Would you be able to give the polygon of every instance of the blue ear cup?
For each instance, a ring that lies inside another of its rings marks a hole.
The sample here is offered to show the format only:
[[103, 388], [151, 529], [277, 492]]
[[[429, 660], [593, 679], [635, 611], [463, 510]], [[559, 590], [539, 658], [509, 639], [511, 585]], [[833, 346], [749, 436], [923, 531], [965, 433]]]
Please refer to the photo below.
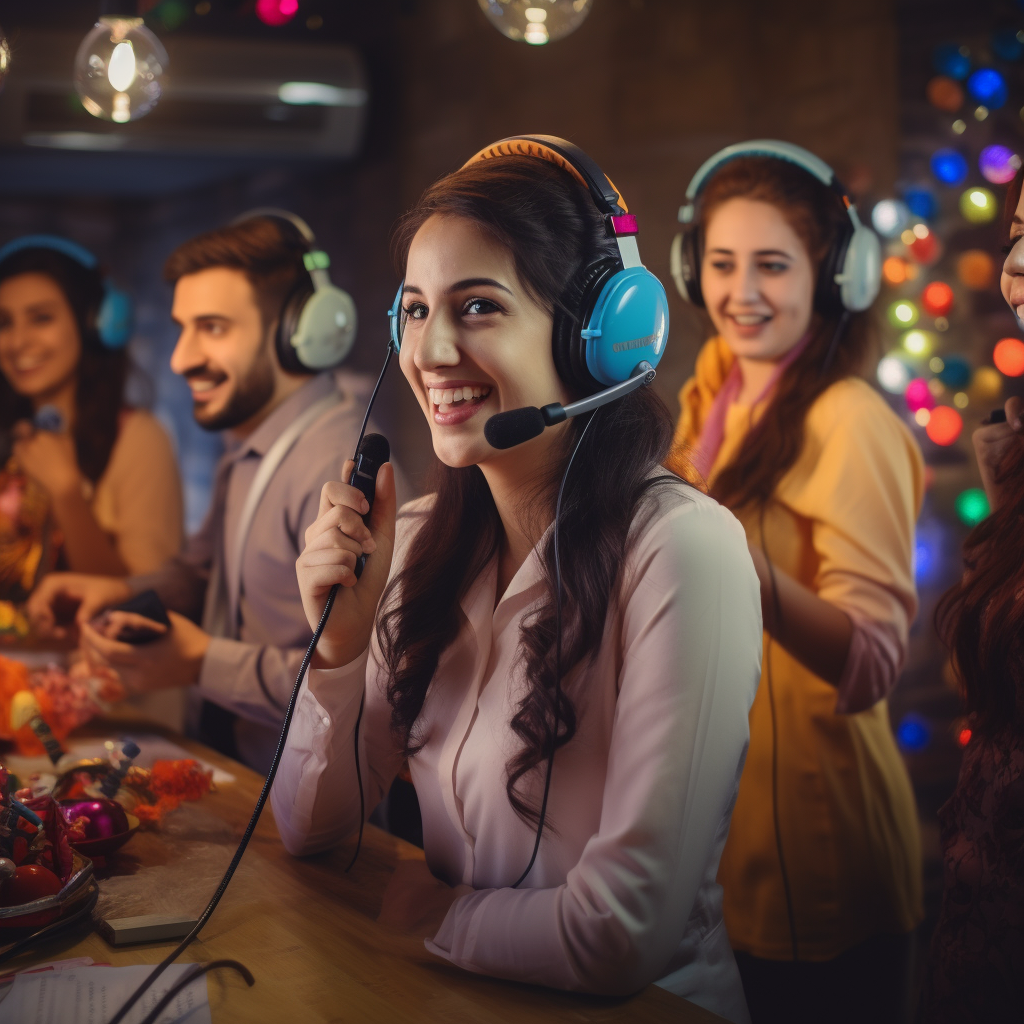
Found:
[[402, 303], [404, 288], [404, 279], [400, 284], [393, 303], [388, 313], [390, 332], [390, 342], [395, 354], [400, 353], [401, 339], [403, 327], [403, 315]]
[[[117, 288], [108, 279], [104, 284], [104, 296], [96, 316], [95, 327], [100, 340], [105, 347], [114, 349], [124, 347], [130, 339], [134, 328], [134, 305], [128, 293]], [[98, 261], [94, 254], [76, 242], [59, 236], [43, 234], [21, 236], [0, 248], [0, 262], [17, 252], [34, 248], [43, 248], [61, 253], [90, 270], [97, 269]]]

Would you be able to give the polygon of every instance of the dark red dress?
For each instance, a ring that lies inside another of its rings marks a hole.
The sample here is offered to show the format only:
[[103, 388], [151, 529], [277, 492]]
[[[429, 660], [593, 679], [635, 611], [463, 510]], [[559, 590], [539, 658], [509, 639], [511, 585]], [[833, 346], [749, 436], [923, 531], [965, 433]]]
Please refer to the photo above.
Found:
[[919, 1024], [999, 1024], [1024, 1021], [1024, 722], [992, 737], [973, 737], [965, 751], [957, 787], [939, 813], [944, 861], [944, 895], [933, 939], [918, 1014]]

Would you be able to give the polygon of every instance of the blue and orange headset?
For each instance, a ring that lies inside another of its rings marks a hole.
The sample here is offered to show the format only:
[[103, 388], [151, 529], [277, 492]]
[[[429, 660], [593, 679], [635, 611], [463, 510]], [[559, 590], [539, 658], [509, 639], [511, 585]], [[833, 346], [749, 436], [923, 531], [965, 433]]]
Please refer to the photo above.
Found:
[[[134, 325], [134, 305], [128, 294], [114, 286], [110, 280], [104, 280], [104, 293], [93, 324], [102, 345], [107, 348], [116, 349], [124, 347], [131, 337]], [[0, 262], [20, 251], [38, 248], [46, 249], [60, 253], [89, 270], [98, 270], [98, 261], [94, 254], [79, 244], [59, 236], [44, 234], [33, 234], [15, 239], [0, 248]]]
[[762, 139], [731, 145], [714, 154], [700, 166], [686, 189], [684, 205], [679, 208], [678, 220], [686, 226], [673, 239], [670, 254], [670, 269], [681, 296], [698, 307], [704, 306], [701, 284], [702, 237], [697, 223], [696, 210], [700, 195], [710, 178], [727, 163], [742, 157], [765, 157], [782, 160], [801, 168], [830, 189], [842, 204], [850, 224], [835, 242], [822, 262], [815, 289], [815, 308], [824, 314], [857, 312], [867, 309], [878, 295], [881, 279], [881, 250], [878, 237], [860, 221], [857, 212], [831, 167], [810, 151], [786, 142]]
[[[572, 315], [556, 308], [552, 336], [554, 362], [562, 380], [571, 388], [586, 395], [630, 381], [642, 362], [654, 369], [662, 357], [668, 336], [669, 319], [667, 297], [662, 283], [641, 264], [636, 238], [638, 225], [616, 187], [591, 158], [570, 142], [543, 134], [508, 137], [480, 151], [462, 166], [506, 156], [523, 156], [541, 159], [561, 167], [586, 188], [605, 221], [609, 235], [617, 240], [618, 258], [604, 256], [584, 266], [569, 287], [565, 303]], [[395, 352], [400, 350], [404, 320], [402, 310], [403, 282], [389, 311], [391, 343]]]

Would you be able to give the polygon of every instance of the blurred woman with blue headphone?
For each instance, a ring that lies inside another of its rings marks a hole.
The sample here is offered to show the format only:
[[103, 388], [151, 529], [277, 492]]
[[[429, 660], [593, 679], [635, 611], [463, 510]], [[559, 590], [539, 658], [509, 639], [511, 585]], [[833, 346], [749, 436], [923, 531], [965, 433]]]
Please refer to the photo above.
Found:
[[871, 338], [868, 311], [880, 284], [880, 248], [823, 160], [796, 146], [763, 139], [729, 147], [707, 160], [691, 182], [679, 218], [686, 225], [672, 246], [673, 273], [683, 297], [706, 309], [717, 333], [698, 354], [695, 376], [683, 386], [675, 460], [688, 451], [712, 493], [742, 521], [761, 584], [765, 631], [762, 682], [750, 715], [751, 743], [720, 871], [726, 921], [754, 1022], [900, 1022], [907, 1014], [913, 930], [921, 918], [921, 856], [913, 791], [893, 737], [885, 698], [902, 669], [916, 605], [912, 560], [914, 527], [923, 495], [923, 461], [910, 431], [859, 374], [866, 368]]
[[355, 833], [407, 759], [422, 811], [425, 862], [402, 862], [385, 899], [381, 920], [426, 938], [430, 952], [468, 970], [563, 989], [624, 996], [654, 981], [736, 1022], [749, 1020], [724, 928], [715, 874], [747, 740], [747, 715], [759, 674], [761, 629], [758, 585], [741, 529], [727, 510], [661, 468], [671, 437], [671, 419], [648, 383], [668, 339], [665, 289], [640, 265], [635, 220], [611, 182], [587, 156], [564, 140], [522, 136], [495, 144], [429, 189], [404, 222], [397, 242], [405, 279], [392, 314], [392, 346], [430, 430], [438, 465], [432, 494], [396, 512], [390, 468], [380, 469], [372, 512], [357, 487], [328, 483], [296, 568], [308, 620], [316, 627], [333, 586], [341, 584], [307, 676], [272, 794], [275, 819], [288, 850], [312, 854]]
[[130, 364], [125, 347], [132, 329], [129, 298], [104, 281], [94, 256], [76, 243], [56, 236], [37, 235], [20, 238], [0, 249], [0, 434], [5, 440], [0, 524], [0, 597], [15, 600], [25, 597], [42, 573], [57, 566], [79, 572], [118, 575], [151, 571], [179, 549], [182, 536], [182, 492], [175, 457], [167, 435], [151, 414], [127, 407], [124, 394]]

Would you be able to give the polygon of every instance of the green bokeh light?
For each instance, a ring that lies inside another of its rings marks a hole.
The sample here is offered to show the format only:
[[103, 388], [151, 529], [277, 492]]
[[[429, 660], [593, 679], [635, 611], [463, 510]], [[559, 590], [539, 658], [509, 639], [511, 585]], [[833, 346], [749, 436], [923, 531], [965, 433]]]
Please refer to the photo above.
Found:
[[963, 523], [971, 527], [975, 526], [987, 517], [990, 511], [990, 505], [984, 490], [977, 488], [970, 488], [960, 493], [957, 497], [955, 503], [956, 514]]

